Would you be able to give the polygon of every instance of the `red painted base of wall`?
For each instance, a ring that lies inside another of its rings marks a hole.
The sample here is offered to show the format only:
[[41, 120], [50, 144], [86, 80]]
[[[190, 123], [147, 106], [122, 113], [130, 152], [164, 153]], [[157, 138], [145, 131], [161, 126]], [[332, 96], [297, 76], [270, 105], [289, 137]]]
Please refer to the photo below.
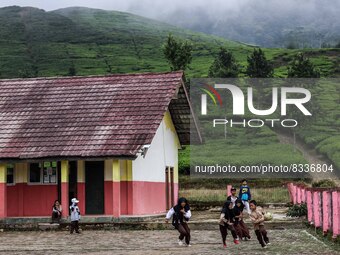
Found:
[[4, 218], [7, 217], [7, 206], [6, 202], [7, 190], [7, 184], [5, 183], [0, 183], [0, 218]]
[[57, 185], [29, 185], [21, 183], [12, 186], [7, 186], [7, 217], [33, 216], [51, 216], [53, 203], [58, 198]]
[[[105, 206], [105, 215], [117, 217], [121, 215], [144, 215], [162, 213], [166, 211], [166, 206], [165, 183], [159, 182], [128, 181], [116, 182], [105, 181], [105, 192], [104, 196]], [[20, 183], [6, 188], [6, 184], [0, 184], [0, 213], [0, 217], [14, 217], [37, 216], [51, 216], [52, 208], [54, 202], [58, 196], [57, 185], [29, 185]], [[68, 184], [62, 183], [61, 187], [62, 195], [63, 216], [67, 216], [68, 208]], [[79, 206], [82, 213], [85, 213], [85, 183], [78, 183], [78, 198], [81, 202]], [[178, 196], [178, 184], [174, 183], [174, 198], [176, 203]], [[7, 197], [7, 208], [5, 203], [1, 203]], [[7, 195], [5, 191], [7, 189]], [[1, 216], [7, 214], [7, 216]]]
[[[121, 182], [121, 214], [134, 215], [142, 215], [155, 214], [162, 213], [166, 211], [166, 202], [165, 183], [159, 182], [152, 182], [136, 181], [131, 182]], [[178, 197], [178, 184], [174, 182], [174, 199], [176, 204]]]

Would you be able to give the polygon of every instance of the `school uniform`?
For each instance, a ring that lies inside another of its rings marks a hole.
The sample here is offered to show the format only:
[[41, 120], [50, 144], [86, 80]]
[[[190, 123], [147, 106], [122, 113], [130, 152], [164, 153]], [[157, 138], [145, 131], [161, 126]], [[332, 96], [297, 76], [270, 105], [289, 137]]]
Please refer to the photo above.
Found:
[[254, 226], [255, 233], [259, 242], [260, 243], [262, 247], [264, 247], [269, 243], [269, 239], [267, 236], [267, 232], [264, 226], [264, 216], [261, 210], [257, 209], [251, 212], [250, 217], [250, 218]]
[[232, 205], [235, 206], [235, 203], [238, 198], [237, 196], [233, 196], [231, 195], [227, 197], [227, 201], [230, 201], [234, 204]]
[[[239, 216], [243, 213], [243, 209], [244, 207], [242, 203], [241, 207], [237, 207], [237, 205], [235, 206], [233, 210], [234, 210], [235, 218], [235, 222], [234, 226], [237, 234], [239, 238], [246, 238], [250, 239], [251, 238], [250, 235], [249, 230], [245, 224], [242, 218], [238, 218], [235, 216]], [[236, 203], [238, 202], [237, 200]]]
[[234, 227], [235, 221], [235, 216], [233, 210], [234, 209], [229, 209], [229, 205], [231, 202], [232, 201], [227, 201], [224, 205], [222, 209], [220, 218], [220, 222], [219, 226], [223, 244], [226, 245], [226, 238], [228, 234], [228, 230], [230, 231], [234, 239], [234, 243], [238, 239], [236, 231]]
[[[177, 205], [171, 208], [168, 212], [165, 219], [170, 220], [172, 217], [172, 224], [178, 231], [180, 233], [179, 237], [180, 243], [184, 238], [186, 244], [189, 245], [190, 243], [191, 238], [190, 229], [187, 223], [191, 217], [191, 214], [190, 207], [187, 202], [185, 198], [180, 198]], [[180, 205], [185, 199], [186, 205], [184, 208]], [[180, 210], [184, 209], [184, 213]]]
[[55, 222], [59, 222], [61, 218], [62, 212], [62, 207], [60, 204], [59, 207], [55, 206], [53, 206], [52, 211], [52, 220], [53, 224]]
[[74, 230], [77, 233], [79, 233], [79, 221], [81, 216], [80, 215], [80, 211], [78, 206], [77, 205], [79, 201], [75, 199], [73, 199], [71, 200], [72, 204], [70, 207], [70, 213], [71, 211], [70, 219], [71, 217], [70, 233], [73, 234]]

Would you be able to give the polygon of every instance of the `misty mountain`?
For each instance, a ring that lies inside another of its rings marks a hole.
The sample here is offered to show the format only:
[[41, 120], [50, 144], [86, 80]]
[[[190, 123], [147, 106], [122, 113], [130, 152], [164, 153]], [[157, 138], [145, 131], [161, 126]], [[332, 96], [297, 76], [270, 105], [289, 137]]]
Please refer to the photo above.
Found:
[[136, 7], [130, 6], [131, 11], [139, 13], [178, 26], [192, 30], [220, 36], [229, 39], [265, 47], [318, 48], [328, 46], [334, 46], [340, 42], [340, 1], [294, 0], [281, 1], [275, 0], [261, 0], [255, 1], [247, 0], [233, 1], [229, 2], [212, 0], [210, 4], [198, 4], [191, 1], [192, 7], [184, 3], [183, 6], [170, 6], [166, 12], [157, 13], [150, 10], [145, 10], [141, 4]]

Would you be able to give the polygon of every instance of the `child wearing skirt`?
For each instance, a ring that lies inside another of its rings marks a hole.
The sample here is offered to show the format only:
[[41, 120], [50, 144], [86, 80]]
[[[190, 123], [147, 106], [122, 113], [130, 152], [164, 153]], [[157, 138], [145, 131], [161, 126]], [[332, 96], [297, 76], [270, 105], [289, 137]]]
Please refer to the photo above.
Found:
[[189, 227], [187, 223], [191, 217], [191, 213], [190, 208], [188, 201], [184, 198], [179, 198], [178, 201], [177, 205], [176, 205], [169, 210], [166, 216], [166, 222], [167, 224], [170, 219], [172, 216], [172, 225], [177, 229], [180, 234], [178, 244], [180, 245], [184, 245], [183, 240], [184, 238], [186, 246], [191, 246], [190, 243], [191, 236]]
[[249, 229], [248, 229], [243, 220], [243, 213], [244, 205], [240, 199], [237, 199], [235, 202], [234, 212], [235, 216], [235, 223], [234, 225], [236, 232], [238, 236], [241, 240], [244, 238], [244, 240], [250, 239]]
[[220, 224], [219, 224], [221, 236], [222, 237], [223, 247], [226, 248], [227, 246], [226, 242], [226, 238], [228, 234], [228, 230], [230, 231], [233, 237], [234, 241], [235, 244], [239, 244], [239, 242], [234, 226], [235, 220], [235, 216], [233, 210], [233, 204], [231, 201], [227, 201], [224, 205], [221, 212], [220, 219]]

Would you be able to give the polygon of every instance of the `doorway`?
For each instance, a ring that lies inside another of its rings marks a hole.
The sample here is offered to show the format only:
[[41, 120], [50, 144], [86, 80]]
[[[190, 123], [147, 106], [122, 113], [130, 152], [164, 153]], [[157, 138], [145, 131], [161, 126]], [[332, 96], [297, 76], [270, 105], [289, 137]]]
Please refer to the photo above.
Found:
[[76, 198], [80, 199], [77, 196], [77, 161], [70, 161], [69, 164], [69, 207], [71, 204], [71, 200], [72, 198]]
[[104, 161], [86, 161], [85, 164], [85, 214], [104, 214]]

